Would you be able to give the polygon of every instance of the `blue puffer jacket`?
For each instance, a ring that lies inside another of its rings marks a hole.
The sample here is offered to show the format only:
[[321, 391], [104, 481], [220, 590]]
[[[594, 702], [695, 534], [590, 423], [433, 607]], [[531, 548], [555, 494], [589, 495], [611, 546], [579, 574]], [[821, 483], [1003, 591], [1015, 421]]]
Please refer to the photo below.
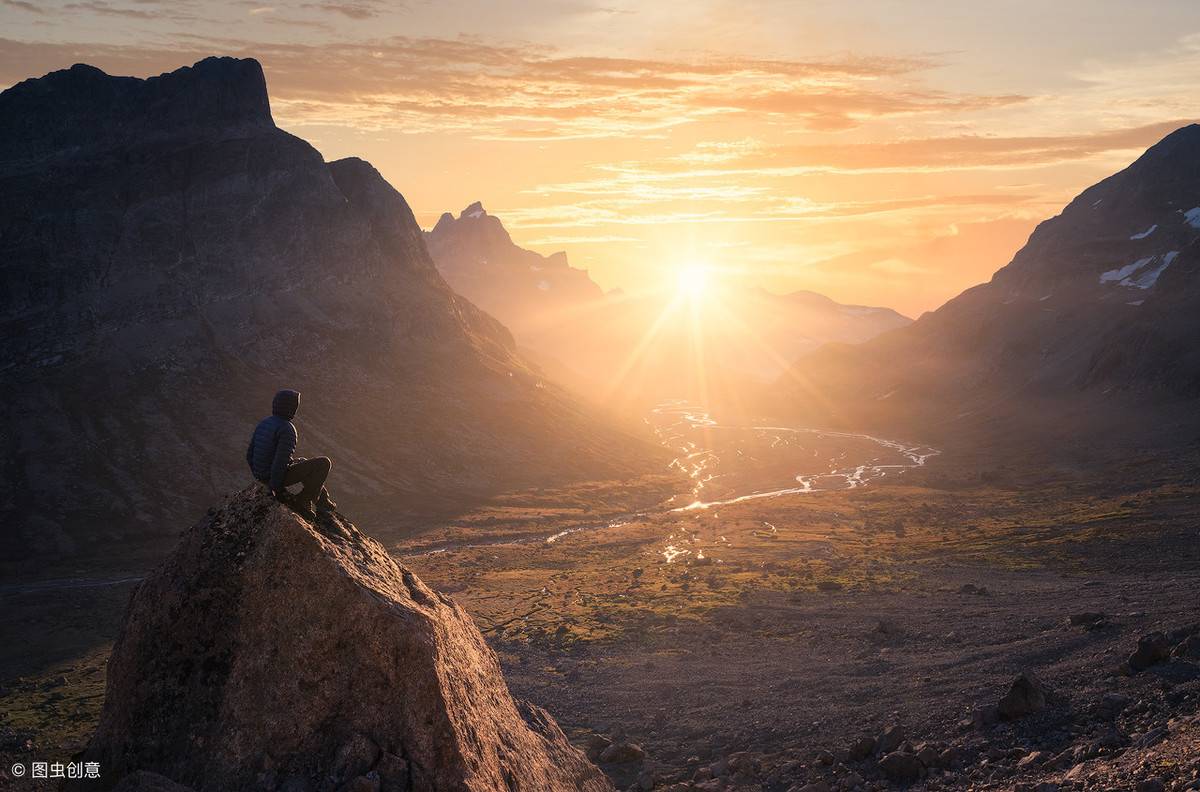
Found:
[[273, 414], [259, 422], [252, 435], [246, 456], [247, 462], [255, 479], [269, 485], [274, 492], [282, 489], [285, 474], [297, 444], [298, 433], [291, 421], [298, 409], [300, 393], [293, 390], [281, 390], [274, 397], [272, 407]]

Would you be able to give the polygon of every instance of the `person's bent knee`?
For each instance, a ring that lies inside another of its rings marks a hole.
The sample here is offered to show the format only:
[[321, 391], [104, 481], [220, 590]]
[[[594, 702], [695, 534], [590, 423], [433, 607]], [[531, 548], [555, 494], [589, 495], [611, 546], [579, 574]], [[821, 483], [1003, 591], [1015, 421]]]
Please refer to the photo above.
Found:
[[332, 462], [330, 458], [326, 457], [320, 457], [316, 460], [321, 463], [324, 470], [327, 474], [331, 470]]

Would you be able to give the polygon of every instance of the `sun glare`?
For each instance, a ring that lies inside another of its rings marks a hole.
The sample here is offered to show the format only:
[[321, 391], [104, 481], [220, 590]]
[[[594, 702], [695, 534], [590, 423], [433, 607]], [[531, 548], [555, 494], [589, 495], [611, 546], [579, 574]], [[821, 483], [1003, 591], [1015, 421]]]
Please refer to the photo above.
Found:
[[690, 299], [698, 299], [703, 295], [708, 285], [709, 275], [707, 268], [703, 265], [691, 264], [680, 269], [677, 276], [677, 289], [680, 294]]

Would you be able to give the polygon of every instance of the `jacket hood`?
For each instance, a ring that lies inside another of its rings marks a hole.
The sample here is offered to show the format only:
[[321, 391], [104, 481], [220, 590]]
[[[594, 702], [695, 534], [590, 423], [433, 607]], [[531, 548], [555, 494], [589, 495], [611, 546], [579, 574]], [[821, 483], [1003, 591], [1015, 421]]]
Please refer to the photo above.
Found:
[[278, 416], [291, 420], [295, 415], [299, 407], [300, 393], [294, 390], [286, 389], [277, 392], [274, 397], [272, 403], [272, 414]]

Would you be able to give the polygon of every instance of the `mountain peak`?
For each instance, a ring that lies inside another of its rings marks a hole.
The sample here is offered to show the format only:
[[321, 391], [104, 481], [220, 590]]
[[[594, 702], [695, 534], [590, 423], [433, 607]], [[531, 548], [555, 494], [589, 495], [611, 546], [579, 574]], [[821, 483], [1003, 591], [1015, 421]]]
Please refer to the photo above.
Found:
[[463, 210], [459, 215], [459, 219], [472, 219], [487, 216], [487, 212], [483, 207], [481, 201], [475, 201]]
[[257, 60], [226, 57], [211, 57], [172, 72], [144, 79], [109, 75], [94, 66], [80, 64], [21, 82], [0, 93], [0, 162], [13, 162], [124, 145], [130, 141], [142, 142], [173, 137], [232, 138], [274, 128], [263, 70]]

